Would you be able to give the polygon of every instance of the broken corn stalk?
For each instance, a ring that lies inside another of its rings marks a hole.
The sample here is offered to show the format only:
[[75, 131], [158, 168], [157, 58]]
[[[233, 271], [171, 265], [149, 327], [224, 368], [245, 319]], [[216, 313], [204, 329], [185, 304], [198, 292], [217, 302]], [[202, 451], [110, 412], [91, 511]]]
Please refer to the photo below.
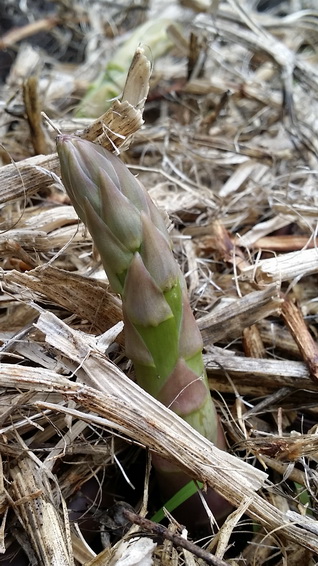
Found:
[[[88, 228], [101, 257], [103, 265], [113, 290], [121, 295], [125, 328], [126, 355], [133, 361], [137, 380], [140, 386], [175, 412], [202, 434], [218, 446], [223, 447], [223, 439], [214, 405], [210, 395], [202, 355], [202, 339], [190, 307], [185, 281], [180, 269], [173, 256], [170, 239], [162, 216], [143, 187], [118, 157], [99, 146], [75, 136], [59, 135], [57, 141], [63, 183], [78, 215]], [[168, 497], [190, 479], [164, 459], [154, 457], [153, 462], [165, 487], [169, 484], [171, 489], [166, 490]]]

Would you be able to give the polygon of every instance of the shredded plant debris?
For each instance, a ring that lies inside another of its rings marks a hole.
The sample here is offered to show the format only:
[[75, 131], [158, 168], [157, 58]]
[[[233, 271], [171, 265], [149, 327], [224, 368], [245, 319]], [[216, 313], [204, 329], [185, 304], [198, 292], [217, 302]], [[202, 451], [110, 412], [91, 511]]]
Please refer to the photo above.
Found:
[[[318, 425], [318, 295], [317, 291], [318, 145], [318, 14], [314, 0], [120, 0], [64, 1], [8, 0], [0, 5], [0, 282], [0, 564], [52, 566], [153, 565], [273, 566], [316, 565], [318, 558]], [[221, 451], [137, 385], [130, 360], [125, 356], [125, 340], [120, 297], [112, 292], [89, 233], [76, 214], [61, 182], [55, 140], [59, 133], [76, 135], [99, 144], [120, 156], [145, 187], [162, 213], [188, 286], [191, 303], [204, 343], [204, 358], [211, 392], [224, 428], [228, 450]], [[150, 454], [168, 459], [191, 477], [199, 488], [211, 487], [232, 504], [232, 511], [220, 525], [206, 508], [210, 528], [186, 532], [181, 518], [159, 497]], [[163, 524], [152, 519], [163, 506]]]

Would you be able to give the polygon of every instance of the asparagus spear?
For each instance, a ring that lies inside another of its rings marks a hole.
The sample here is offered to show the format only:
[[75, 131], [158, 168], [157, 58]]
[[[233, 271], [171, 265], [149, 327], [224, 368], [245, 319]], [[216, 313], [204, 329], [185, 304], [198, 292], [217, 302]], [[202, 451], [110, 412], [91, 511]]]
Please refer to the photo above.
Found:
[[87, 92], [76, 111], [76, 117], [98, 117], [106, 111], [112, 104], [111, 100], [120, 95], [124, 87], [127, 75], [131, 62], [131, 55], [140, 44], [142, 44], [147, 47], [152, 58], [155, 60], [166, 53], [173, 45], [168, 33], [169, 26], [172, 25], [172, 21], [168, 19], [161, 19], [150, 20], [137, 27], [124, 43], [115, 51], [104, 70], [96, 80], [89, 88]]
[[[126, 353], [134, 363], [137, 382], [147, 391], [178, 414], [203, 435], [221, 448], [225, 444], [208, 386], [202, 355], [202, 339], [189, 304], [185, 281], [181, 271], [173, 256], [170, 239], [163, 217], [150, 198], [147, 192], [120, 159], [100, 146], [72, 135], [59, 135], [57, 141], [57, 148], [61, 166], [62, 180], [69, 196], [80, 218], [88, 228], [101, 257], [103, 265], [113, 290], [121, 295], [125, 330]], [[169, 462], [154, 456], [153, 462], [166, 492], [166, 496], [172, 495], [171, 491], [178, 489], [190, 479]]]

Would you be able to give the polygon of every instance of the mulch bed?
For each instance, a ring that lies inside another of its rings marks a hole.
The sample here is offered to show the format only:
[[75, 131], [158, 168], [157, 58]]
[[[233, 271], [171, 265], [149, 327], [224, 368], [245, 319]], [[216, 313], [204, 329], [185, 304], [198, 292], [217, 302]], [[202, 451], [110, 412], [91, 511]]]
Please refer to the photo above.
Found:
[[[313, 566], [317, 560], [318, 355], [317, 336], [318, 97], [317, 48], [318, 19], [314, 1], [282, 2], [184, 0], [180, 1], [64, 2], [48, 2], [5, 2], [1, 7], [0, 68], [0, 135], [0, 266], [1, 272], [0, 359], [0, 564], [27, 565], [106, 565], [147, 564]], [[185, 274], [192, 305], [202, 335], [209, 382], [227, 438], [228, 452], [222, 453], [135, 384], [132, 365], [125, 356], [121, 303], [111, 291], [88, 232], [79, 222], [62, 185], [54, 142], [58, 132], [76, 133], [119, 153], [167, 216], [176, 255]], [[163, 526], [149, 520], [160, 505], [148, 455], [152, 450], [176, 462], [195, 479], [213, 487], [233, 504], [233, 512], [222, 525], [213, 525], [201, 538], [190, 532], [187, 537], [170, 515]], [[159, 32], [142, 45], [130, 41], [137, 27], [156, 20]], [[90, 107], [90, 93], [111, 80], [116, 99], [108, 101], [102, 97]], [[116, 61], [116, 76], [110, 67]]]

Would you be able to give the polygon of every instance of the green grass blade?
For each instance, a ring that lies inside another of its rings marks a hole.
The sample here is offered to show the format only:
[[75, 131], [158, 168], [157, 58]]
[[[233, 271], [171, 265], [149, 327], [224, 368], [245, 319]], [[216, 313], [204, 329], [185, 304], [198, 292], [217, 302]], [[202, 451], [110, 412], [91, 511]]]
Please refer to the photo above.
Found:
[[199, 482], [196, 482], [192, 480], [181, 488], [178, 492], [163, 505], [150, 519], [154, 522], [161, 522], [165, 517], [164, 508], [171, 512], [172, 512], [183, 503], [189, 499], [193, 495], [203, 487], [203, 483]]

